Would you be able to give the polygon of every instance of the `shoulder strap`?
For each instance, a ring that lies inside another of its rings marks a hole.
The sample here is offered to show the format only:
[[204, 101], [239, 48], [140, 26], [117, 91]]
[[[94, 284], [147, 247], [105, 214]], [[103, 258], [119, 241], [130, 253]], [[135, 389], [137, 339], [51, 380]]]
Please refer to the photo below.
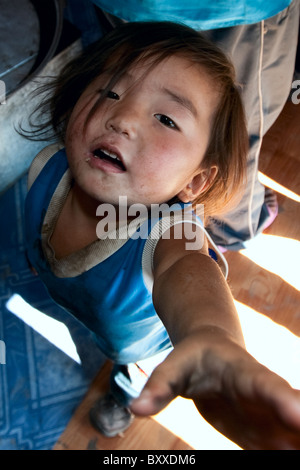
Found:
[[203, 236], [207, 238], [209, 247], [213, 248], [214, 253], [213, 257], [217, 262], [226, 280], [228, 276], [228, 265], [227, 261], [206, 230], [201, 219], [195, 213], [188, 209], [190, 205], [186, 204], [187, 211], [180, 211], [180, 210], [171, 217], [163, 217], [155, 224], [146, 241], [143, 252], [142, 261], [142, 267], [144, 282], [149, 291], [152, 292], [153, 280], [153, 264], [154, 254], [157, 244], [163, 233], [171, 227], [178, 224], [194, 224], [201, 228], [203, 232]]
[[62, 148], [63, 148], [63, 144], [59, 143], [55, 143], [48, 146], [41, 150], [36, 156], [32, 162], [29, 170], [28, 177], [27, 187], [28, 191], [50, 158]]

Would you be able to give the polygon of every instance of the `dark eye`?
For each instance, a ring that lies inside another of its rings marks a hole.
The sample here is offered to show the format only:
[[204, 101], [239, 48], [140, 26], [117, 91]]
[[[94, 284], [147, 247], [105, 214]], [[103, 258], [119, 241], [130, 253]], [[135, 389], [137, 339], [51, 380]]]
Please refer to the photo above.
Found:
[[112, 91], [108, 91], [107, 93], [107, 97], [111, 99], [118, 100], [120, 99], [119, 95], [116, 93]]
[[165, 126], [174, 129], [178, 130], [179, 129], [175, 122], [172, 119], [165, 115], [161, 114], [155, 114], [155, 117]]
[[100, 89], [100, 93], [106, 97], [110, 99], [117, 100], [121, 99], [120, 98], [118, 94], [110, 90], [106, 91], [102, 89], [101, 91]]

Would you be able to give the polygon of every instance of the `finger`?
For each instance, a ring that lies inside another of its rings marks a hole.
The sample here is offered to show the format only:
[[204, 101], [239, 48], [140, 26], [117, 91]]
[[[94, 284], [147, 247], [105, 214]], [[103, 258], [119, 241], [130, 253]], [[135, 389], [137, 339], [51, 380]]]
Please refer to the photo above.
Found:
[[186, 367], [179, 364], [182, 362], [174, 350], [153, 372], [139, 397], [132, 402], [131, 409], [134, 414], [143, 416], [156, 414], [164, 408], [178, 395], [183, 391], [187, 373]]

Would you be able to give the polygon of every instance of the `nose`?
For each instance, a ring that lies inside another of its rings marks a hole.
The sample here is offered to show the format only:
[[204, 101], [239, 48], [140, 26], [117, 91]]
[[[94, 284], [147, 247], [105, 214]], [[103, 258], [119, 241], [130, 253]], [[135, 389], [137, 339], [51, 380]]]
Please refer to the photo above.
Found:
[[127, 138], [132, 139], [136, 137], [138, 133], [138, 129], [141, 121], [140, 113], [135, 105], [131, 102], [125, 99], [124, 98], [124, 102], [115, 103], [112, 110], [108, 114], [106, 122], [106, 128], [117, 133], [122, 135]]

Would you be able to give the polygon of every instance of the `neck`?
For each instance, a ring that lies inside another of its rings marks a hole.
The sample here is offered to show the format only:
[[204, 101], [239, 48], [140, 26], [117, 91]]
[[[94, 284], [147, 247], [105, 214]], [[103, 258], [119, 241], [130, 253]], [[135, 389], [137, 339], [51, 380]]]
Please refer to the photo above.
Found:
[[[100, 220], [105, 216], [96, 215], [97, 207], [105, 202], [97, 200], [90, 196], [79, 187], [75, 182], [69, 194], [69, 207], [72, 213], [75, 221], [84, 217], [86, 221], [93, 223]], [[121, 211], [118, 204], [113, 206], [115, 210], [116, 218], [116, 222], [118, 226], [119, 223], [123, 224], [129, 222], [133, 219], [135, 219], [135, 216], [128, 216], [127, 209]]]
[[97, 208], [101, 202], [95, 199], [90, 196], [85, 192], [75, 183], [74, 184], [70, 193], [70, 206], [75, 215], [84, 216], [89, 219], [96, 219], [96, 212]]

